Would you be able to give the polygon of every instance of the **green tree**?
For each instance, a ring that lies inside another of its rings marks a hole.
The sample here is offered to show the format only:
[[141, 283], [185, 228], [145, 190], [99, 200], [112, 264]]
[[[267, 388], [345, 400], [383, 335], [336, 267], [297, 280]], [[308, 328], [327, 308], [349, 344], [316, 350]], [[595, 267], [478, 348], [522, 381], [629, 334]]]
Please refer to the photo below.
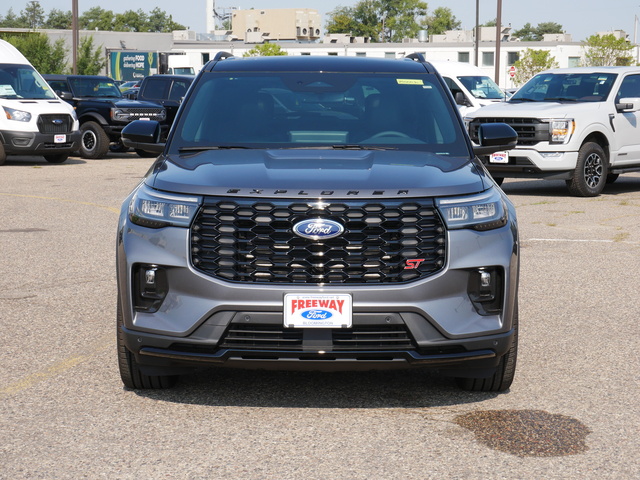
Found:
[[427, 12], [427, 4], [420, 0], [361, 0], [352, 7], [338, 7], [329, 13], [329, 18], [326, 27], [328, 33], [349, 33], [356, 36], [370, 37], [373, 41], [396, 42], [408, 37], [412, 38], [417, 36], [418, 31], [424, 28], [423, 18]]
[[185, 30], [186, 27], [173, 21], [172, 16], [167, 14], [166, 12], [156, 7], [148, 14], [147, 20], [146, 31], [153, 32], [171, 32], [175, 30]]
[[45, 18], [45, 13], [43, 9], [38, 1], [33, 0], [28, 2], [23, 11], [21, 11], [21, 16], [22, 22], [26, 24], [29, 28], [33, 29], [40, 28], [43, 26]]
[[545, 34], [563, 34], [563, 26], [554, 22], [541, 22], [537, 27], [533, 27], [530, 23], [526, 23], [522, 28], [513, 32], [513, 36], [519, 38], [523, 41], [542, 41]]
[[287, 52], [283, 50], [279, 45], [271, 43], [266, 43], [262, 44], [259, 44], [254, 47], [243, 54], [243, 57], [248, 57], [271, 56], [286, 56]]
[[435, 35], [442, 34], [450, 30], [459, 30], [461, 26], [461, 22], [454, 16], [450, 8], [446, 7], [439, 7], [434, 10], [433, 15], [428, 16], [425, 22], [429, 33]]
[[13, 10], [14, 9], [10, 7], [6, 15], [0, 22], [0, 27], [7, 28], [27, 28], [30, 26], [25, 21], [22, 16], [17, 16]]
[[78, 17], [78, 24], [80, 29], [89, 30], [93, 30], [114, 31], [114, 26], [115, 16], [113, 12], [109, 10], [105, 10], [100, 7], [93, 7]]
[[149, 31], [149, 27], [147, 14], [143, 10], [139, 9], [136, 11], [128, 10], [121, 14], [116, 14], [115, 19], [114, 30], [117, 31], [145, 32]]
[[94, 47], [94, 40], [92, 35], [81, 39], [78, 50], [77, 67], [78, 74], [83, 75], [99, 75], [106, 64], [104, 55], [101, 50], [101, 47]]
[[516, 69], [514, 80], [514, 84], [518, 86], [522, 85], [528, 81], [531, 78], [542, 71], [553, 68], [557, 68], [558, 64], [553, 56], [546, 50], [542, 50], [526, 49], [521, 55], [520, 59], [515, 62], [514, 65]]
[[72, 26], [72, 11], [64, 11], [54, 8], [49, 13], [47, 19], [44, 23], [43, 27], [50, 29], [70, 29]]
[[630, 54], [633, 47], [625, 38], [617, 38], [612, 34], [604, 35], [592, 35], [582, 44], [585, 52], [585, 66], [626, 66], [631, 65], [633, 58]]
[[28, 59], [35, 69], [44, 74], [56, 74], [63, 73], [66, 65], [66, 60], [67, 52], [64, 46], [64, 39], [59, 39], [52, 45], [46, 35], [39, 33], [31, 33], [27, 35], [4, 37], [8, 42], [12, 44]]

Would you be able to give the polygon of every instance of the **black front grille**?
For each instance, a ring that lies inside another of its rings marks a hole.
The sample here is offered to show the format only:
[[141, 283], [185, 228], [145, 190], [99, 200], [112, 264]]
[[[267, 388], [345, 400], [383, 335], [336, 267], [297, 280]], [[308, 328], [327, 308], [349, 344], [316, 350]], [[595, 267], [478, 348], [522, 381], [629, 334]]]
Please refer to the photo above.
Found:
[[[194, 267], [205, 274], [228, 281], [292, 284], [347, 284], [396, 283], [413, 281], [430, 276], [443, 268], [446, 256], [446, 231], [431, 199], [386, 200], [382, 202], [368, 201], [336, 201], [320, 206], [311, 202], [294, 202], [285, 200], [259, 201], [251, 199], [221, 198], [207, 198], [191, 229], [191, 259]], [[296, 235], [291, 228], [300, 221], [314, 218], [331, 219], [344, 225], [344, 233], [337, 237], [324, 240], [311, 240]]]
[[485, 123], [505, 123], [511, 126], [518, 134], [518, 145], [534, 145], [540, 142], [549, 141], [549, 124], [536, 118], [496, 118], [483, 117], [474, 119], [470, 124], [469, 133], [473, 142], [478, 143], [478, 126]]
[[37, 123], [38, 129], [40, 133], [49, 134], [60, 134], [69, 133], [72, 131], [73, 121], [72, 117], [67, 114], [41, 114], [38, 118]]
[[[334, 352], [339, 351], [354, 351], [409, 350], [415, 349], [416, 346], [404, 325], [378, 325], [374, 326], [356, 326], [344, 329], [327, 329], [327, 344], [324, 348]], [[248, 350], [277, 350], [304, 351], [304, 341], [305, 329], [289, 329], [278, 325], [268, 324], [260, 325], [232, 324], [227, 331], [219, 344], [219, 348], [224, 348]], [[179, 347], [185, 349], [184, 344]], [[212, 348], [211, 354], [216, 349]]]
[[143, 119], [158, 120], [158, 121], [163, 119], [162, 113], [163, 109], [162, 108], [146, 107], [144, 108], [125, 108], [121, 109], [124, 114], [128, 115], [128, 121]]

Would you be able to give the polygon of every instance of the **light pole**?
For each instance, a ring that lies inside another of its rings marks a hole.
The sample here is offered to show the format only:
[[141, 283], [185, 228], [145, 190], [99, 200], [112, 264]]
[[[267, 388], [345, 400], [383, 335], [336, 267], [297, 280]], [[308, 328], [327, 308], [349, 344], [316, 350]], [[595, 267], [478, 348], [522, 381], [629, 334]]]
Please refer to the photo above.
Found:
[[479, 0], [476, 0], [476, 10], [475, 29], [475, 33], [474, 37], [475, 43], [474, 47], [475, 53], [475, 66], [479, 66], [479, 10]]
[[78, 45], [78, 40], [79, 36], [78, 31], [78, 0], [72, 0], [72, 70], [73, 74], [77, 74], [77, 67]]
[[497, 7], [496, 30], [496, 37], [495, 60], [495, 83], [499, 85], [500, 63], [500, 57], [501, 35], [501, 27], [502, 5], [502, 0], [497, 0]]

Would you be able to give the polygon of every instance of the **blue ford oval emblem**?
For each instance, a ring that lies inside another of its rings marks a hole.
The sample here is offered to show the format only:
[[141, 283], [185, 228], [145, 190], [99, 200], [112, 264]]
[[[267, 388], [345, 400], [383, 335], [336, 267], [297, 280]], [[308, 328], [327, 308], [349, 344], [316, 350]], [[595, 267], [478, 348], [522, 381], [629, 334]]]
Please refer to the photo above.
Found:
[[334, 315], [332, 313], [326, 310], [320, 309], [314, 309], [301, 313], [301, 316], [307, 319], [312, 320], [325, 320], [330, 318]]
[[61, 119], [55, 119], [51, 121], [53, 122], [52, 123], [56, 125], [61, 125], [65, 122]]
[[299, 222], [292, 227], [295, 234], [301, 237], [315, 240], [335, 238], [344, 232], [344, 227], [336, 221], [324, 219], [310, 219]]

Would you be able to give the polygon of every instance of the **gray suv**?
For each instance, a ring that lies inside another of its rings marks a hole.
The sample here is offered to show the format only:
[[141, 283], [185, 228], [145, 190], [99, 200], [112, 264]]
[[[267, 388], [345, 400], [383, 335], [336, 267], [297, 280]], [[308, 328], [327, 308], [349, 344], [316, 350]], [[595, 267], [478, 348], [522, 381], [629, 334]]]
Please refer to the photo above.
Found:
[[438, 72], [417, 53], [403, 60], [332, 57], [271, 57], [239, 59], [220, 53], [194, 80], [164, 144], [158, 121], [135, 121], [122, 132], [124, 145], [161, 154], [149, 172], [124, 202], [117, 235], [117, 344], [121, 378], [128, 388], [164, 388], [173, 385], [179, 375], [201, 366], [325, 370], [354, 369], [431, 368], [456, 378], [462, 389], [481, 391], [508, 390], [514, 376], [517, 352], [519, 249], [514, 207], [475, 156], [514, 147], [518, 135], [505, 124], [482, 124], [477, 147], [471, 146], [455, 103]]

